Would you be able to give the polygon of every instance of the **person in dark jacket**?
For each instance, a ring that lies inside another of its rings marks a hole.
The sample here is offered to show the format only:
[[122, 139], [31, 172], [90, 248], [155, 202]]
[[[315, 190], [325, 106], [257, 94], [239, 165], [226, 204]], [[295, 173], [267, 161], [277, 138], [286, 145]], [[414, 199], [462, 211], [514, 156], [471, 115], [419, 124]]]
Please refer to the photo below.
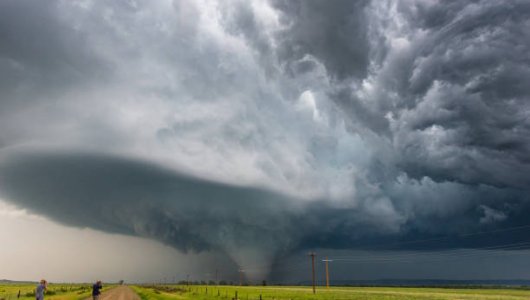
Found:
[[98, 280], [92, 287], [92, 294], [93, 300], [98, 300], [101, 293], [102, 286], [102, 282]]

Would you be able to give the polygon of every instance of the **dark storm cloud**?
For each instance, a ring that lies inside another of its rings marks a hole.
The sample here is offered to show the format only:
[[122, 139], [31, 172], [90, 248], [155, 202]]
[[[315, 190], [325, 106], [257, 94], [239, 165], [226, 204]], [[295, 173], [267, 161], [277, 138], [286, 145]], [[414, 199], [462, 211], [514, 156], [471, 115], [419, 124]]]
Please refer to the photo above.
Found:
[[[84, 107], [90, 104], [81, 101], [78, 95], [95, 86], [103, 88], [113, 73], [111, 64], [96, 53], [87, 39], [86, 33], [65, 20], [63, 3], [55, 1], [8, 1], [0, 2], [0, 128], [0, 148], [34, 139], [37, 135], [42, 138], [49, 137], [53, 121], [70, 117], [66, 107], [76, 105]], [[62, 97], [66, 94], [70, 94], [67, 100]]]
[[[299, 249], [322, 247], [336, 248], [391, 249], [395, 247], [391, 242], [437, 236], [450, 236], [456, 234], [456, 238], [440, 243], [402, 245], [397, 248], [410, 249], [423, 248], [428, 249], [481, 246], [488, 243], [480, 240], [458, 239], [458, 235], [476, 232], [482, 228], [496, 228], [496, 223], [508, 217], [514, 218], [502, 226], [526, 225], [524, 217], [530, 209], [528, 198], [522, 204], [516, 192], [484, 187], [477, 192], [461, 186], [436, 187], [431, 181], [431, 187], [397, 184], [388, 187], [386, 193], [394, 195], [394, 201], [398, 202], [397, 211], [381, 214], [382, 205], [378, 199], [370, 199], [353, 208], [336, 207], [322, 200], [306, 204], [295, 201], [284, 195], [261, 189], [223, 184], [179, 174], [150, 163], [113, 156], [83, 153], [42, 151], [36, 152], [20, 150], [10, 152], [4, 151], [0, 161], [0, 190], [3, 197], [43, 215], [71, 226], [96, 228], [104, 231], [144, 236], [162, 241], [183, 251], [217, 250], [222, 251], [246, 250], [269, 251], [280, 256]], [[415, 217], [402, 224], [401, 234], [396, 236], [395, 214], [415, 213]], [[432, 205], [441, 205], [447, 196], [452, 196], [453, 205], [446, 210]], [[517, 233], [506, 237], [507, 241], [522, 237]], [[495, 202], [500, 199], [505, 200], [500, 208]], [[430, 198], [428, 203], [423, 203], [426, 196]]]
[[[150, 163], [113, 156], [71, 152], [41, 151], [36, 152], [19, 149], [15, 151], [3, 151], [0, 162], [0, 188], [2, 196], [33, 211], [72, 226], [97, 228], [104, 231], [145, 236], [157, 239], [185, 251], [222, 250], [237, 248], [263, 248], [280, 253], [286, 253], [313, 243], [310, 235], [316, 234], [324, 245], [338, 237], [337, 242], [347, 245], [353, 240], [361, 239], [369, 234], [386, 234], [389, 229], [380, 226], [380, 221], [372, 222], [368, 206], [356, 209], [336, 208], [323, 202], [314, 202], [308, 205], [295, 201], [287, 196], [262, 189], [223, 184], [179, 174]], [[362, 223], [368, 228], [359, 227]]]
[[[460, 232], [479, 229], [477, 219], [492, 226], [527, 223], [522, 218], [528, 202], [527, 192], [530, 186], [527, 174], [530, 170], [530, 126], [528, 93], [530, 46], [528, 15], [530, 6], [527, 1], [515, 1], [507, 5], [485, 1], [469, 2], [399, 2], [395, 4], [333, 1], [325, 3], [272, 1], [286, 27], [276, 39], [280, 64], [295, 65], [303, 55], [311, 55], [324, 65], [331, 78], [336, 80], [324, 91], [350, 121], [350, 130], [361, 133], [369, 143], [374, 142], [380, 149], [367, 171], [367, 182], [379, 185], [381, 195], [388, 197], [395, 208], [407, 220], [402, 225], [403, 232], [416, 231], [418, 235], [445, 232]], [[358, 188], [357, 197], [372, 197], [363, 193], [367, 186]], [[344, 39], [340, 32], [347, 27], [349, 39]], [[439, 227], [450, 219], [452, 224], [439, 231]], [[425, 201], [435, 208], [415, 206]], [[404, 175], [410, 183], [399, 182]], [[341, 62], [339, 68], [334, 63], [334, 58]], [[356, 24], [357, 31], [347, 25]]]
[[[528, 19], [530, 4], [525, 1], [514, 1], [507, 5], [485, 1], [472, 2], [397, 3], [397, 14], [390, 17], [401, 19], [403, 29], [394, 37], [407, 39], [409, 45], [401, 50], [392, 44], [392, 36], [388, 36], [389, 25], [381, 25], [373, 21], [375, 9], [365, 9], [365, 2], [280, 2], [272, 1], [273, 5], [282, 12], [287, 27], [277, 39], [279, 60], [295, 64], [303, 55], [311, 54], [324, 64], [330, 75], [344, 80], [347, 75], [367, 80], [378, 91], [367, 97], [356, 92], [363, 89], [353, 81], [348, 88], [338, 85], [329, 89], [327, 94], [351, 120], [354, 130], [362, 132], [367, 129], [393, 140], [392, 148], [399, 153], [396, 163], [399, 169], [418, 179], [428, 176], [439, 181], [456, 181], [472, 184], [487, 184], [505, 187], [528, 188], [530, 183], [525, 175], [529, 171], [530, 135], [528, 87], [526, 83], [530, 78], [530, 43]], [[378, 44], [387, 53], [380, 58], [371, 55], [382, 50], [370, 48], [367, 38], [368, 31], [373, 42], [386, 41]], [[369, 57], [376, 58], [373, 71], [365, 78]], [[379, 5], [385, 9], [392, 5]]]
[[172, 245], [184, 251], [192, 250], [199, 251], [226, 246], [231, 244], [248, 246], [274, 239], [278, 248], [285, 247], [293, 234], [286, 234], [286, 240], [274, 238], [278, 233], [293, 227], [295, 220], [291, 220], [285, 215], [296, 216], [295, 209], [283, 196], [263, 190], [226, 185], [178, 174], [144, 162], [109, 156], [67, 153], [38, 153], [12, 154], [2, 157], [1, 186], [2, 195], [34, 211], [69, 225], [94, 228], [105, 231], [148, 236]]
[[30, 89], [39, 89], [42, 98], [55, 90], [67, 87], [73, 89], [77, 85], [109, 74], [111, 70], [92, 52], [82, 32], [77, 31], [61, 19], [60, 10], [60, 3], [53, 1], [48, 2], [32, 1], [9, 1], [0, 2], [0, 67], [2, 71], [0, 75], [0, 92], [2, 96], [1, 104], [5, 106], [7, 101], [17, 102], [39, 101], [37, 96], [24, 94], [24, 90]]
[[[530, 74], [530, 3], [523, 1], [504, 3], [488, 1], [434, 2], [408, 1], [385, 3], [378, 1], [271, 1], [269, 16], [249, 1], [216, 5], [176, 3], [80, 4], [5, 1], [0, 4], [0, 116], [0, 147], [4, 147], [0, 162], [0, 194], [7, 200], [65, 224], [154, 238], [182, 250], [239, 252], [259, 253], [267, 248], [271, 258], [305, 248], [428, 249], [488, 246], [492, 241], [507, 242], [525, 239], [519, 231], [497, 237], [464, 238], [466, 234], [528, 224], [530, 178], [530, 110], [528, 98]], [[439, 243], [380, 246], [376, 245], [443, 236]], [[6, 147], [25, 143], [28, 148]]]
[[366, 17], [364, 9], [368, 1], [280, 1], [271, 1], [272, 6], [281, 12], [280, 20], [287, 28], [279, 32], [276, 41], [278, 45], [277, 54], [281, 63], [285, 63], [288, 70], [296, 72], [298, 63], [307, 55], [313, 56], [322, 62], [331, 76], [340, 79], [351, 77], [364, 77], [369, 63], [368, 54], [369, 56], [366, 32]]
[[[524, 174], [529, 172], [530, 126], [527, 82], [530, 78], [529, 35], [527, 17], [530, 13], [530, 5], [526, 2], [513, 2], [508, 5], [484, 1], [471, 4], [450, 5], [448, 9], [443, 2], [426, 9], [421, 16], [416, 16], [422, 29], [427, 31], [428, 35], [423, 41], [413, 44], [419, 50], [412, 52], [416, 56], [410, 66], [411, 75], [399, 91], [404, 109], [395, 111], [398, 127], [394, 137], [403, 157], [400, 163], [411, 176], [429, 176], [438, 180], [453, 180], [474, 184], [488, 184], [505, 187], [529, 188], [530, 183]], [[436, 149], [428, 148], [434, 142]]]

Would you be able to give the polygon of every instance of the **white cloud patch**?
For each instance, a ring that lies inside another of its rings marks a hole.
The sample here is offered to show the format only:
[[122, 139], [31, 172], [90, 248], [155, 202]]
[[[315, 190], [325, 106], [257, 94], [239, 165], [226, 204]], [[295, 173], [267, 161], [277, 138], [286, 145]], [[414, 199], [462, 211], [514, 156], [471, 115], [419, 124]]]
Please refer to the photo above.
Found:
[[481, 205], [478, 207], [482, 210], [483, 214], [483, 215], [480, 219], [480, 223], [485, 224], [490, 224], [498, 222], [504, 221], [507, 217], [505, 213], [501, 211], [493, 209], [485, 205]]

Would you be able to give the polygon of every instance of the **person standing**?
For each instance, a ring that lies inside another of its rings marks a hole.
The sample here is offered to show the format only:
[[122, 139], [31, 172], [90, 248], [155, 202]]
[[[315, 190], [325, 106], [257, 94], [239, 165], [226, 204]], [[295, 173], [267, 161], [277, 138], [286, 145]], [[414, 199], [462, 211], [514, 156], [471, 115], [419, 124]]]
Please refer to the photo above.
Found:
[[102, 286], [102, 282], [98, 280], [93, 286], [92, 288], [92, 292], [93, 300], [98, 300], [101, 293]]
[[44, 298], [44, 293], [47, 289], [47, 281], [44, 279], [42, 279], [35, 289], [35, 292], [36, 300], [43, 300]]

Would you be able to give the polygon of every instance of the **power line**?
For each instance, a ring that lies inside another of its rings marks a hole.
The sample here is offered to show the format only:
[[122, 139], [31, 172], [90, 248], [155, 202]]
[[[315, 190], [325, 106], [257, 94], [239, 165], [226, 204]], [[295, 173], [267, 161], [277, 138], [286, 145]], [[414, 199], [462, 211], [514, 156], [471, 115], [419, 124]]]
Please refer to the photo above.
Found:
[[[367, 263], [390, 262], [417, 262], [417, 259], [432, 262], [442, 261], [450, 259], [455, 259], [479, 257], [497, 255], [506, 255], [508, 250], [515, 250], [529, 248], [530, 242], [525, 241], [521, 242], [496, 245], [485, 247], [473, 247], [461, 249], [451, 249], [433, 252], [417, 252], [367, 257], [351, 256], [338, 256], [330, 258], [329, 261], [333, 261], [349, 263]], [[465, 239], [476, 236], [503, 233], [514, 231], [530, 229], [530, 225], [523, 225], [499, 229], [447, 236], [424, 239], [408, 240], [399, 242], [381, 243], [369, 243], [355, 246], [357, 247], [378, 247], [406, 245], [439, 241], [444, 241], [457, 238]], [[270, 270], [271, 268], [276, 272], [282, 273], [294, 270], [300, 269], [303, 263], [302, 261], [292, 264], [293, 258], [288, 256], [284, 258], [275, 259], [272, 264], [260, 264], [245, 266], [245, 270]], [[316, 293], [316, 285], [314, 265], [314, 256], [311, 255], [313, 291]], [[326, 260], [322, 260], [326, 265], [326, 285], [329, 286], [329, 272], [328, 259], [326, 256]], [[239, 269], [240, 285], [242, 285], [243, 270]], [[280, 264], [280, 262], [286, 262], [287, 260], [288, 264]], [[189, 282], [189, 276], [187, 281]]]
[[[509, 254], [504, 251], [511, 250], [515, 250], [530, 247], [530, 242], [519, 242], [515, 243], [512, 243], [496, 245], [485, 247], [477, 247], [470, 249], [456, 249], [432, 252], [415, 252], [411, 253], [387, 254], [379, 256], [370, 255], [372, 257], [346, 256], [337, 256], [330, 259], [338, 262], [353, 263], [368, 263], [391, 262], [414, 262], [418, 260], [437, 261], [449, 259], [468, 257], [485, 256], [496, 254]], [[305, 264], [303, 261], [295, 259], [296, 263], [287, 265], [283, 264], [277, 267], [273, 268], [274, 271], [282, 273], [302, 268]], [[253, 270], [253, 271], [270, 270], [271, 266], [268, 264], [260, 264], [249, 268], [245, 268], [246, 271]], [[283, 259], [278, 261], [292, 261], [292, 259]], [[488, 251], [486, 252], [474, 252], [477, 251]]]
[[441, 237], [424, 239], [410, 240], [398, 242], [382, 243], [372, 243], [356, 245], [356, 247], [379, 247], [392, 246], [412, 244], [426, 242], [446, 240], [454, 238], [466, 238], [474, 236], [496, 233], [513, 231], [525, 229], [530, 229], [530, 223], [529, 225], [525, 225], [509, 227], [505, 228], [486, 231], [472, 232], [474, 233], [456, 234], [454, 235]]
[[[411, 262], [410, 259], [425, 258], [438, 258], [436, 259], [445, 258], [484, 256], [492, 253], [503, 254], [507, 254], [506, 250], [514, 250], [524, 248], [530, 246], [530, 242], [521, 242], [517, 243], [514, 243], [469, 249], [464, 249], [448, 250], [445, 252], [419, 252], [388, 255], [380, 257], [366, 258], [362, 258], [350, 256], [335, 257], [332, 259], [336, 261], [353, 262], [357, 262], [361, 263], [366, 262], [385, 262], [392, 261]], [[471, 251], [488, 251], [486, 252], [474, 252], [468, 253]]]

